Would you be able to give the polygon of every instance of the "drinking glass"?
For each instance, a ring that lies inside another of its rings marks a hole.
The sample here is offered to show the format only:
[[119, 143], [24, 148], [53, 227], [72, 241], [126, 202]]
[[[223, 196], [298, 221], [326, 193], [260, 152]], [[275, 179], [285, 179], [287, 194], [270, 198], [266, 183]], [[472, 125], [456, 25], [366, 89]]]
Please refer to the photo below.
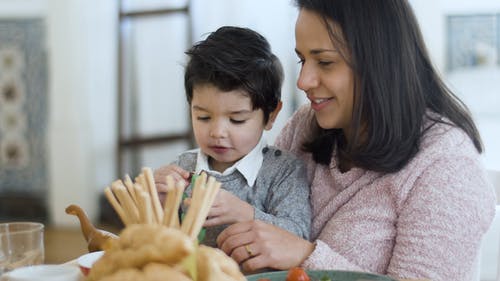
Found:
[[43, 234], [44, 230], [44, 225], [36, 222], [10, 222], [6, 223], [0, 223], [0, 276], [4, 273], [19, 267], [40, 264], [44, 263], [44, 238]]

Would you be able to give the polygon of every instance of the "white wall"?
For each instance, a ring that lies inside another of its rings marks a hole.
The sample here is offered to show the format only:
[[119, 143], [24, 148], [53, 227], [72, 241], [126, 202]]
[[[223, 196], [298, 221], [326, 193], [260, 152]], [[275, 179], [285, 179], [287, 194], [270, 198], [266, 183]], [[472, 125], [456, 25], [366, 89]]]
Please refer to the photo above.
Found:
[[97, 214], [97, 190], [110, 182], [110, 175], [114, 174], [115, 111], [115, 39], [116, 35], [115, 12], [115, 1], [83, 0], [3, 0], [0, 4], [0, 18], [19, 18], [34, 17], [46, 19], [49, 77], [49, 122], [48, 126], [49, 160], [49, 203], [50, 220], [57, 225], [75, 225], [77, 221], [71, 216], [65, 214], [64, 209], [70, 204], [77, 204], [84, 208], [93, 220]]
[[[64, 213], [64, 208], [71, 203], [80, 204], [94, 220], [97, 214], [97, 196], [102, 189], [115, 179], [116, 100], [116, 64], [117, 12], [116, 1], [85, 0], [1, 0], [0, 5], [0, 16], [43, 16], [47, 18], [50, 76], [50, 166], [51, 220], [58, 225], [75, 225], [75, 219]], [[220, 25], [240, 25], [254, 28], [268, 38], [274, 51], [281, 59], [285, 67], [285, 81], [283, 92], [285, 107], [269, 137], [271, 142], [292, 111], [287, 105], [294, 99], [303, 100], [303, 95], [294, 88], [297, 72], [293, 33], [296, 11], [289, 0], [237, 0], [214, 0], [208, 1], [194, 0], [193, 13], [195, 20], [193, 36], [196, 42], [204, 33], [215, 30]], [[410, 0], [415, 10], [434, 62], [443, 75], [450, 76], [444, 71], [445, 59], [445, 14], [460, 13], [500, 11], [500, 1], [484, 0], [467, 1], [445, 0]], [[488, 158], [489, 167], [499, 164], [500, 156], [493, 151]], [[485, 133], [489, 139], [485, 141], [488, 152], [498, 137]], [[474, 100], [470, 94], [462, 93], [467, 86], [455, 85], [466, 100]], [[488, 128], [496, 129], [500, 122], [495, 118]], [[484, 132], [486, 121], [481, 119], [480, 127]], [[467, 85], [482, 85], [471, 80]], [[471, 92], [478, 93], [480, 89], [472, 88]], [[465, 81], [470, 78], [467, 76], [458, 80]], [[493, 89], [499, 85], [494, 83]]]
[[46, 15], [47, 9], [47, 0], [2, 0], [0, 4], [1, 6], [0, 13], [0, 17], [5, 18], [13, 18], [36, 17], [42, 17]]
[[64, 213], [64, 208], [70, 204], [78, 204], [86, 211], [93, 220], [97, 214], [97, 190], [101, 189], [111, 181], [110, 177], [114, 172], [115, 117], [116, 113], [115, 98], [115, 43], [116, 31], [114, 1], [84, 0], [47, 0], [48, 39], [50, 75], [50, 105], [49, 131], [50, 139], [51, 203], [50, 210], [53, 224], [76, 224], [76, 219]]
[[488, 169], [500, 170], [500, 147], [497, 142], [500, 137], [500, 67], [496, 66], [487, 66], [474, 69], [466, 69], [449, 72], [445, 71], [446, 53], [446, 16], [453, 15], [467, 15], [500, 13], [500, 1], [486, 0], [477, 0], [473, 1], [465, 0], [436, 0], [430, 1], [410, 0], [418, 19], [432, 59], [445, 80], [452, 89], [468, 106], [472, 113], [484, 142], [485, 150], [483, 157], [485, 165]]
[[[50, 116], [49, 120], [50, 166], [50, 205], [51, 221], [57, 225], [76, 225], [76, 219], [64, 213], [64, 208], [70, 204], [77, 204], [87, 211], [90, 218], [95, 220], [98, 213], [97, 198], [102, 189], [115, 179], [116, 105], [116, 69], [117, 9], [115, 1], [85, 0], [52, 0], [38, 1], [6, 0], [0, 3], [0, 10], [11, 15], [15, 12], [23, 16], [34, 14], [46, 18], [48, 27], [48, 42], [50, 74]], [[215, 30], [219, 25], [239, 25], [253, 28], [262, 33], [269, 39], [274, 51], [280, 58], [285, 66], [286, 78], [282, 98], [287, 99], [294, 93], [295, 55], [289, 43], [293, 41], [293, 21], [295, 8], [291, 7], [288, 0], [272, 1], [210, 1], [193, 1], [193, 11], [195, 20], [194, 37], [195, 41], [202, 39], [204, 33]], [[271, 143], [291, 111], [286, 105], [269, 137]], [[266, 12], [261, 11], [263, 6], [269, 6], [273, 9]], [[216, 14], [208, 11], [213, 8]], [[231, 15], [224, 18], [220, 15]], [[179, 112], [178, 117], [185, 113]]]
[[233, 25], [247, 27], [251, 28], [262, 34], [269, 42], [274, 53], [278, 56], [282, 63], [285, 73], [285, 79], [283, 83], [282, 96], [284, 106], [278, 117], [272, 130], [266, 134], [269, 143], [273, 143], [275, 138], [292, 112], [292, 101], [298, 93], [295, 84], [297, 64], [298, 59], [294, 51], [294, 28], [297, 11], [290, 0], [240, 0], [236, 1], [230, 0], [212, 0], [208, 1], [198, 0], [194, 0], [192, 13], [194, 21], [193, 36], [194, 41], [198, 41], [205, 38], [206, 33], [214, 31], [219, 27], [223, 25]]
[[496, 13], [500, 12], [500, 1], [490, 0], [476, 0], [472, 1], [468, 0], [409, 0], [416, 15], [429, 51], [435, 65], [441, 73], [444, 73], [446, 57], [446, 15], [487, 14]]

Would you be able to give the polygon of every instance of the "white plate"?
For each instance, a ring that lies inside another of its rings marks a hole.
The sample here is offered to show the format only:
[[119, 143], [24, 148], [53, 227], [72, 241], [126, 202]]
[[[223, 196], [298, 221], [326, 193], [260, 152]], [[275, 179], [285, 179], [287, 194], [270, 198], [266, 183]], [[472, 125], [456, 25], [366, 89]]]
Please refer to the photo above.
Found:
[[68, 265], [33, 265], [35, 266], [30, 266], [18, 268], [2, 276], [3, 280], [14, 281], [76, 281], [80, 280], [81, 275], [79, 269], [76, 267]]
[[81, 271], [82, 271], [83, 275], [87, 276], [93, 264], [100, 258], [101, 258], [104, 253], [104, 251], [97, 251], [80, 256], [77, 261]]

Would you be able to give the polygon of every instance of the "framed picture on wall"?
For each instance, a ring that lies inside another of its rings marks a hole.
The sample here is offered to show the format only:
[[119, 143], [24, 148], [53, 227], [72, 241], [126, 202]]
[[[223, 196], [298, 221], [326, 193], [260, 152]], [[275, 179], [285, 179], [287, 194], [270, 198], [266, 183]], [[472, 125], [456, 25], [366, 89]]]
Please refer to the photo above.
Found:
[[499, 56], [500, 58], [500, 14], [476, 14], [472, 15], [451, 15], [447, 17], [447, 70], [452, 71], [457, 69], [470, 68], [492, 65], [500, 65]]
[[47, 135], [48, 109], [48, 100], [47, 87], [48, 81], [45, 30], [45, 21], [41, 18], [0, 19], [0, 218], [21, 218], [26, 217], [43, 219], [48, 186]]

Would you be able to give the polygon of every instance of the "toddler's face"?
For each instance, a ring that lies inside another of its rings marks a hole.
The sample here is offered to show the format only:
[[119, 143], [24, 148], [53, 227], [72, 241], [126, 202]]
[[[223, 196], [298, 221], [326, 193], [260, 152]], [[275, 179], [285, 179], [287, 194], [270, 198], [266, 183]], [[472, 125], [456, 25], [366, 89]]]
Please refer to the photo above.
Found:
[[222, 172], [249, 153], [258, 143], [265, 127], [263, 109], [252, 110], [251, 98], [247, 96], [240, 90], [225, 92], [220, 90], [212, 85], [201, 85], [194, 87], [191, 105], [191, 113], [194, 135], [197, 143], [202, 151], [210, 157], [209, 161], [212, 169]]

